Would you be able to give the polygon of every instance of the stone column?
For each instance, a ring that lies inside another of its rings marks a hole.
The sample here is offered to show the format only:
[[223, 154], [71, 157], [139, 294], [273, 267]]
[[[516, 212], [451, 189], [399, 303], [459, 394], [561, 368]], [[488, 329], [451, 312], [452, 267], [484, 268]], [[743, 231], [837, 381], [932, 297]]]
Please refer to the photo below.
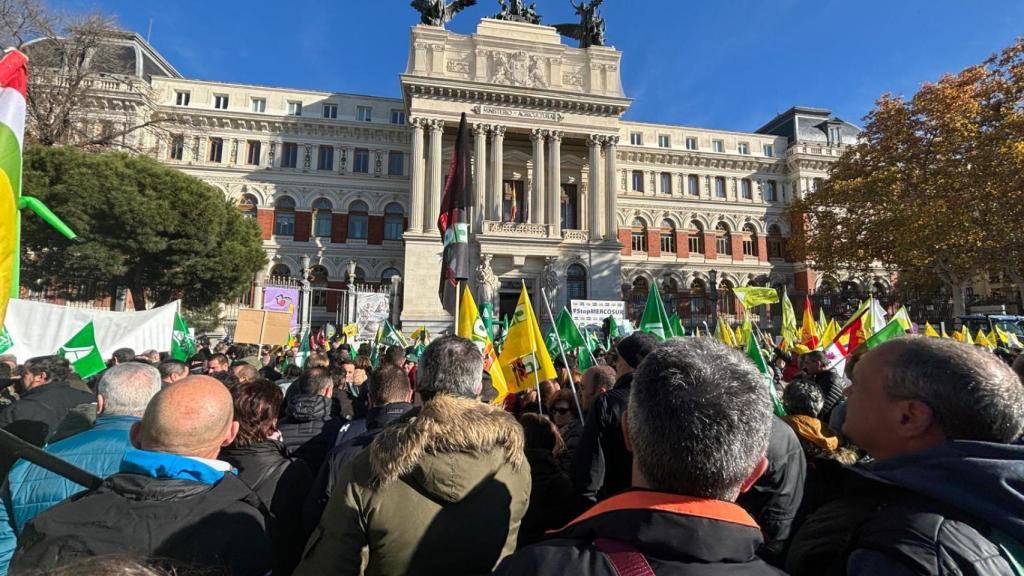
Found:
[[502, 126], [494, 126], [492, 129], [492, 161], [491, 166], [492, 172], [490, 218], [491, 220], [500, 222], [502, 220], [503, 176], [503, 141], [506, 127]]
[[561, 213], [560, 209], [561, 203], [561, 170], [560, 161], [562, 131], [551, 131], [550, 135], [549, 168], [550, 179], [547, 194], [547, 220], [549, 224], [549, 237], [556, 238], [561, 238]]
[[413, 130], [412, 139], [411, 195], [410, 204], [409, 231], [416, 233], [423, 232], [424, 198], [425, 166], [424, 155], [424, 120], [419, 118], [414, 118], [409, 120]]
[[444, 124], [443, 120], [430, 120], [430, 172], [429, 189], [427, 201], [427, 211], [424, 217], [427, 229], [431, 228], [430, 223], [438, 217], [441, 204], [443, 171], [442, 162], [442, 139]]
[[478, 232], [482, 230], [482, 223], [487, 217], [486, 213], [487, 173], [486, 166], [487, 162], [486, 149], [486, 142], [488, 127], [483, 124], [474, 124], [472, 129], [474, 137], [474, 180], [473, 207], [474, 229]]
[[533, 143], [533, 181], [530, 205], [530, 222], [534, 224], [545, 224], [545, 180], [547, 176], [545, 168], [544, 148], [547, 131], [539, 129], [534, 129], [531, 134], [531, 139]]
[[589, 221], [588, 225], [591, 240], [599, 240], [603, 235], [603, 230], [601, 224], [603, 223], [602, 214], [603, 203], [602, 198], [602, 182], [601, 149], [603, 137], [596, 135], [591, 135], [588, 140], [590, 166], [589, 171], [589, 205], [588, 210]]
[[606, 139], [605, 143], [606, 161], [605, 159], [606, 175], [606, 194], [605, 198], [606, 204], [605, 218], [606, 232], [605, 238], [609, 241], [617, 241], [618, 237], [617, 214], [617, 193], [616, 186], [617, 164], [617, 145], [619, 141], [619, 136], [611, 136]]

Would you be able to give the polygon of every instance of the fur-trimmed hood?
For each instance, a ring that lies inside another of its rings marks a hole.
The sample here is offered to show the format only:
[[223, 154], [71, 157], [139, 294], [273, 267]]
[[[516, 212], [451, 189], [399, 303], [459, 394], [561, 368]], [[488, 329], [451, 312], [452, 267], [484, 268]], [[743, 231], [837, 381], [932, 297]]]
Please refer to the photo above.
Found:
[[516, 471], [525, 464], [523, 430], [513, 416], [500, 408], [487, 405], [475, 400], [439, 395], [379, 432], [371, 445], [370, 456], [374, 485], [380, 487], [402, 478], [440, 499], [451, 502], [461, 501], [501, 468], [509, 465]]

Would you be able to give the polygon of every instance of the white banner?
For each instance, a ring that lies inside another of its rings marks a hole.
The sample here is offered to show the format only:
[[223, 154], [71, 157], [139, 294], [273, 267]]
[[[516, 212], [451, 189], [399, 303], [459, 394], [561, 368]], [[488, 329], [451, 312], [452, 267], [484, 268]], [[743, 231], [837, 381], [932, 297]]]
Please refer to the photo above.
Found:
[[75, 308], [18, 299], [11, 299], [4, 323], [13, 343], [13, 347], [4, 353], [16, 354], [20, 363], [32, 357], [53, 354], [91, 320], [94, 324], [95, 336], [99, 352], [106, 359], [118, 348], [129, 347], [140, 353], [145, 350], [170, 351], [171, 342], [178, 302], [173, 302], [162, 307], [138, 312], [120, 312]]
[[378, 327], [390, 318], [390, 298], [388, 293], [359, 292], [356, 296], [356, 323], [359, 330], [358, 341], [374, 341]]
[[571, 314], [574, 320], [580, 328], [601, 328], [604, 319], [610, 316], [614, 317], [619, 326], [623, 326], [625, 318], [625, 303], [621, 301], [607, 301], [573, 300], [571, 304]]

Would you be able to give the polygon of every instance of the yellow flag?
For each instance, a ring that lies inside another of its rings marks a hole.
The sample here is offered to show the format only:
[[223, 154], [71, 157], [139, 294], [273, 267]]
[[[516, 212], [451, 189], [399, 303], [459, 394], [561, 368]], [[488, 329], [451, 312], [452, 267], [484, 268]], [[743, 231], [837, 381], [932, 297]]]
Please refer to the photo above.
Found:
[[737, 326], [734, 334], [735, 338], [734, 341], [738, 343], [738, 342], [745, 341], [744, 332], [742, 326]]
[[988, 337], [980, 327], [975, 336], [974, 340], [974, 344], [981, 345], [988, 347], [989, 346]]
[[498, 394], [492, 403], [500, 405], [509, 391], [497, 358], [493, 345], [481, 318], [471, 292], [465, 284], [459, 310], [459, 321], [456, 332], [458, 336], [471, 340], [480, 350], [483, 356], [484, 370], [491, 376], [491, 384]]
[[545, 345], [524, 282], [520, 295], [503, 348], [498, 360], [510, 393], [516, 393], [534, 386], [539, 381], [556, 378], [557, 374]]
[[823, 349], [827, 349], [830, 344], [835, 340], [839, 332], [839, 327], [835, 320], [831, 319], [825, 328], [821, 337]]
[[971, 335], [967, 326], [963, 325], [960, 333], [961, 337], [960, 341], [967, 344], [974, 345], [974, 340]]
[[911, 330], [912, 324], [908, 313], [905, 306], [901, 306], [894, 315], [892, 319], [897, 321], [905, 331], [909, 332]]
[[930, 323], [926, 321], [924, 329], [924, 337], [939, 338], [940, 336], [938, 333]]
[[947, 339], [951, 338], [949, 334], [946, 333], [944, 325], [942, 325], [941, 328], [941, 338]]
[[735, 335], [732, 330], [724, 320], [722, 317], [718, 317], [718, 322], [716, 327], [715, 338], [725, 345], [732, 347], [736, 347]]

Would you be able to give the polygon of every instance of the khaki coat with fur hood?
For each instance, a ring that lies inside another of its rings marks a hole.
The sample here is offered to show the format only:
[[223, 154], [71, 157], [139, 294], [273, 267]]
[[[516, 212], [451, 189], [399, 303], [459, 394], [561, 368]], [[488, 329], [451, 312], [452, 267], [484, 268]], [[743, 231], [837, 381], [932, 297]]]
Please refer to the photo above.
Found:
[[341, 470], [336, 488], [294, 574], [298, 576], [347, 575], [489, 574], [500, 559], [514, 552], [521, 520], [528, 506], [531, 486], [530, 471], [524, 455], [523, 430], [514, 417], [501, 409], [472, 400], [439, 395], [381, 431], [371, 445]]

